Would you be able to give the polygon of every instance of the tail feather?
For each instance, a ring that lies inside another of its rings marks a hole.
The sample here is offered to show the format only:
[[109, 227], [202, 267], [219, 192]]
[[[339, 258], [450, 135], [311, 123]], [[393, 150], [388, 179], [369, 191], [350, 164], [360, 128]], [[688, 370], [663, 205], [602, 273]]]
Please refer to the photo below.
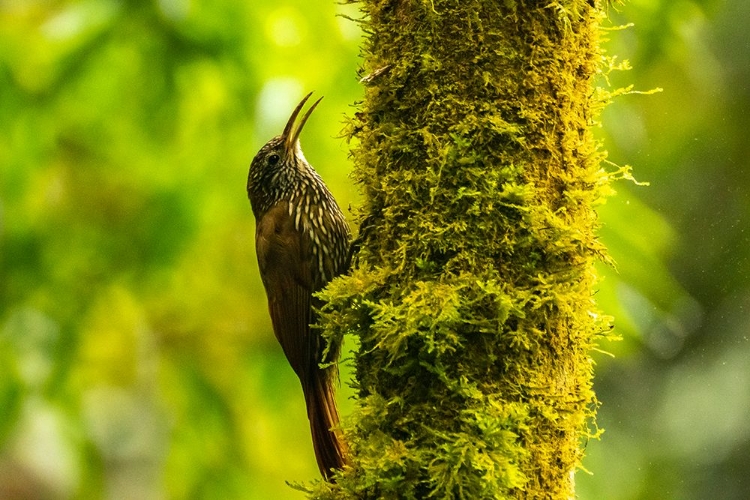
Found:
[[339, 418], [334, 395], [334, 382], [335, 378], [332, 373], [333, 368], [318, 369], [308, 384], [303, 385], [314, 450], [318, 466], [322, 475], [329, 480], [332, 474], [331, 469], [341, 469], [346, 462], [347, 450], [343, 440], [339, 438], [337, 427], [339, 423]]

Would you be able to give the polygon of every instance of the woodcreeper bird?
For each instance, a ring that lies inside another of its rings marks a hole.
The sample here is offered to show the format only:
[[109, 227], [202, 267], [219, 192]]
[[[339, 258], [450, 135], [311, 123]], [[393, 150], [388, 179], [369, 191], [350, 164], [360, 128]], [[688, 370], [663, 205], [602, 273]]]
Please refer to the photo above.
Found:
[[[327, 479], [331, 477], [331, 469], [340, 469], [345, 462], [347, 450], [334, 428], [340, 423], [334, 396], [338, 369], [332, 364], [338, 357], [340, 345], [330, 346], [324, 361], [325, 342], [318, 331], [310, 326], [315, 320], [313, 308], [322, 305], [313, 295], [335, 277], [345, 272], [347, 267], [350, 232], [343, 214], [326, 185], [304, 156], [299, 143], [299, 136], [305, 124], [322, 97], [311, 106], [296, 125], [296, 120], [311, 92], [294, 109], [281, 135], [272, 138], [257, 153], [250, 166], [247, 183], [247, 192], [256, 221], [256, 250], [261, 278], [266, 291], [273, 330], [292, 368], [300, 379], [305, 399], [315, 455], [321, 474]], [[323, 362], [330, 364], [321, 369]]]

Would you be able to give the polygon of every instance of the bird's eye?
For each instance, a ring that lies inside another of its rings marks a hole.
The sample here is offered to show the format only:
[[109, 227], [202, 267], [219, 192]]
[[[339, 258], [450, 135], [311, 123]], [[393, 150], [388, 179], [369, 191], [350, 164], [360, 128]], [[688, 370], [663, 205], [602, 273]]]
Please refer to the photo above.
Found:
[[278, 154], [271, 154], [268, 159], [268, 163], [271, 165], [275, 165], [279, 162], [280, 158]]

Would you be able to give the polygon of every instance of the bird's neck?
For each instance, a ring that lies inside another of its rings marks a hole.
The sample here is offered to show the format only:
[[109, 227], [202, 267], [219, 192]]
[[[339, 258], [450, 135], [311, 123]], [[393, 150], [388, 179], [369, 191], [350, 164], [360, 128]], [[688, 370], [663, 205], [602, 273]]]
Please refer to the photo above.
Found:
[[295, 165], [263, 172], [253, 178], [249, 185], [249, 196], [252, 208], [256, 217], [260, 216], [269, 210], [277, 203], [283, 201], [293, 204], [300, 203], [305, 193], [314, 195], [318, 184], [319, 176], [310, 165], [305, 162], [300, 162]]

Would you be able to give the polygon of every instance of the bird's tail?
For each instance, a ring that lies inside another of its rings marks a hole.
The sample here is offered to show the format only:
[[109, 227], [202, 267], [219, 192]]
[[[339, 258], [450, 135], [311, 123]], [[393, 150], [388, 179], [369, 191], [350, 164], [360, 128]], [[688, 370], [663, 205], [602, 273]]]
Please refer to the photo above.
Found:
[[331, 469], [341, 469], [345, 463], [348, 451], [344, 442], [339, 436], [340, 431], [336, 428], [339, 423], [339, 417], [334, 396], [335, 392], [335, 366], [321, 369], [317, 368], [309, 383], [303, 385], [314, 450], [318, 466], [322, 475], [328, 480], [332, 474]]

